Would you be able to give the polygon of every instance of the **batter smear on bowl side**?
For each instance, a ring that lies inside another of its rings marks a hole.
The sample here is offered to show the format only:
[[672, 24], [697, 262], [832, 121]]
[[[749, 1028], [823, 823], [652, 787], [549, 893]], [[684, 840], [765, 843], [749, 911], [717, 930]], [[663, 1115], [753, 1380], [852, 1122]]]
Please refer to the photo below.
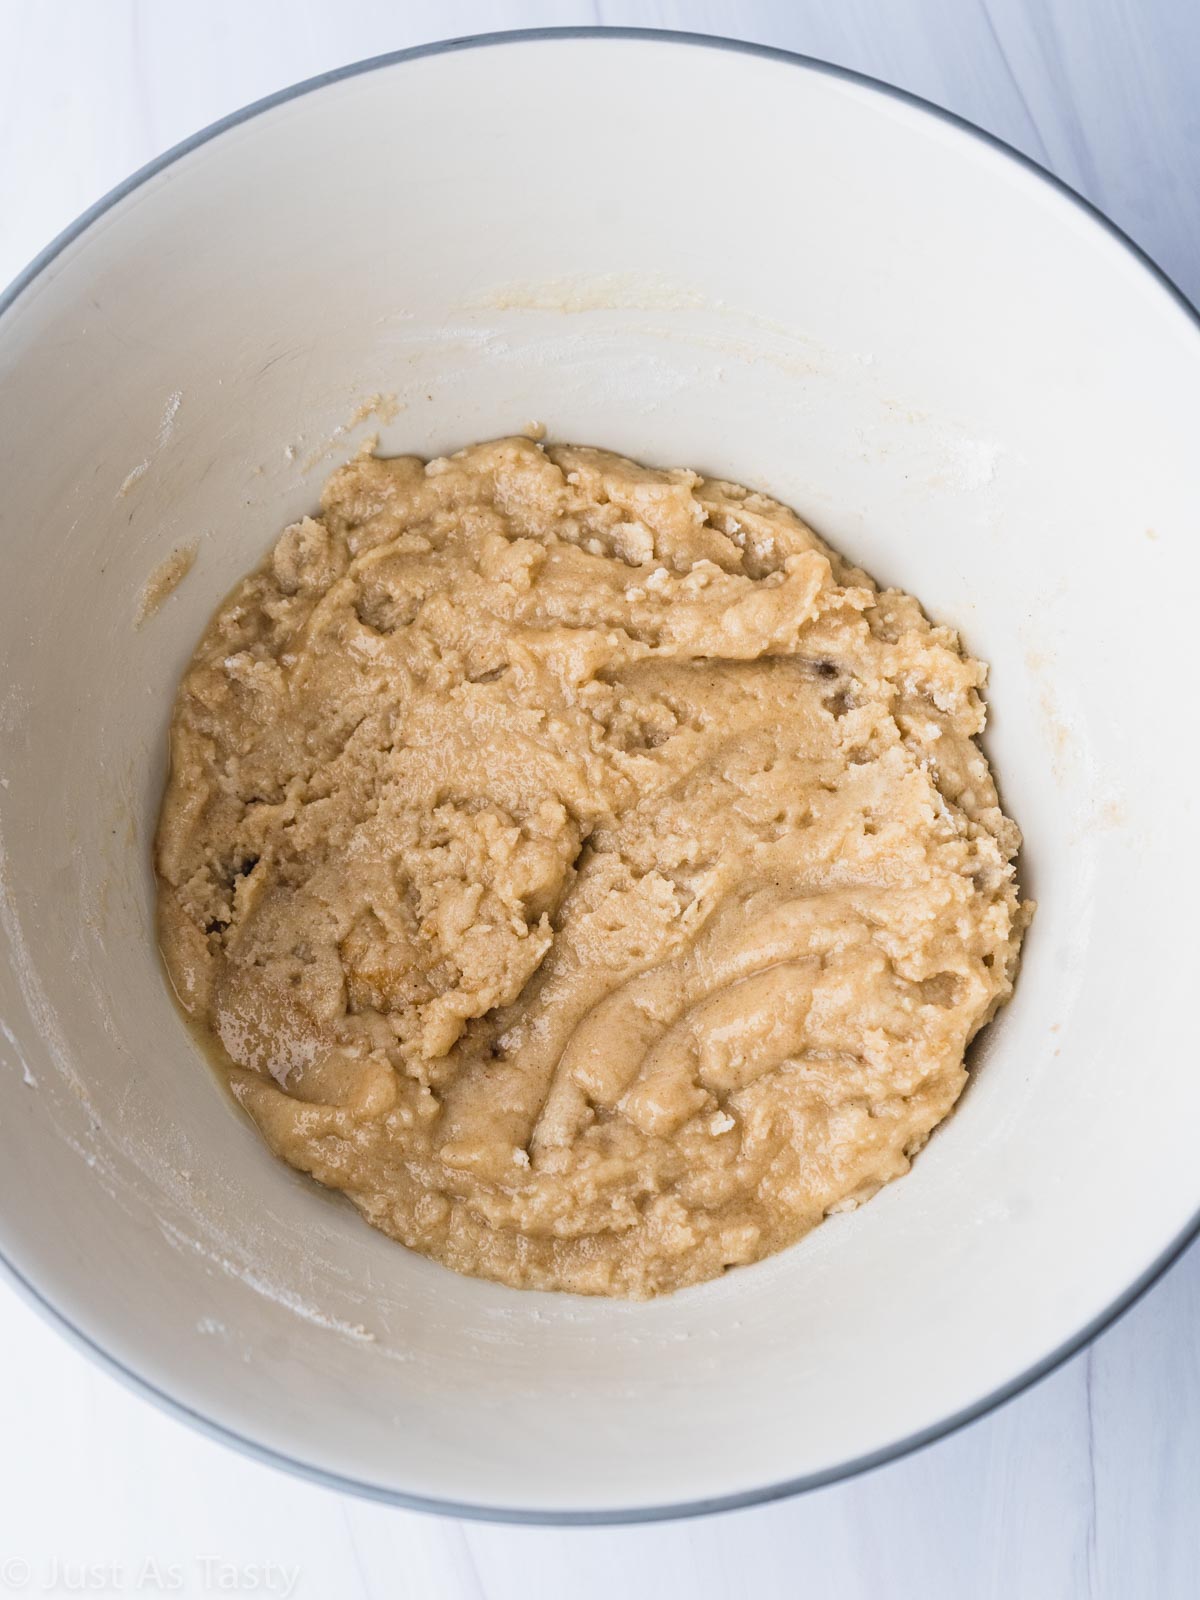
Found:
[[1003, 813], [981, 749], [983, 669], [905, 593], [879, 590], [777, 502], [687, 470], [654, 471], [603, 451], [508, 438], [437, 460], [357, 458], [327, 480], [320, 515], [287, 527], [267, 562], [233, 590], [203, 635], [179, 690], [156, 850], [161, 947], [179, 1001], [213, 1043], [234, 1094], [278, 1156], [351, 1198], [372, 1225], [457, 1270], [520, 1286], [646, 1298], [777, 1251], [902, 1173], [963, 1090], [967, 1044], [1010, 994], [1028, 914], [1013, 877], [1019, 830]]

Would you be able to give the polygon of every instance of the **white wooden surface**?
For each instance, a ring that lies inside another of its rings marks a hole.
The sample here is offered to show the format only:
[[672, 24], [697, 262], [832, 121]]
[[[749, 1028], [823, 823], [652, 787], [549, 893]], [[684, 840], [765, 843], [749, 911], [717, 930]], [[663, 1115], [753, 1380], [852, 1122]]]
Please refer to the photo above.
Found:
[[[650, 1528], [564, 1531], [461, 1524], [359, 1502], [282, 1476], [208, 1442], [125, 1391], [54, 1334], [0, 1283], [0, 1594], [292, 1594], [316, 1600], [540, 1600], [661, 1597], [823, 1600], [1057, 1600], [1200, 1596], [1200, 1246], [1114, 1329], [1058, 1373], [990, 1418], [916, 1456], [851, 1483], [753, 1512]], [[991, 129], [1058, 172], [1128, 230], [1194, 300], [1200, 300], [1200, 6], [1189, 0], [494, 0], [0, 0], [0, 282], [6, 281], [58, 230], [129, 171], [196, 128], [256, 97], [335, 64], [437, 37], [511, 27], [571, 23], [648, 24], [745, 37], [824, 57], [907, 87]]]

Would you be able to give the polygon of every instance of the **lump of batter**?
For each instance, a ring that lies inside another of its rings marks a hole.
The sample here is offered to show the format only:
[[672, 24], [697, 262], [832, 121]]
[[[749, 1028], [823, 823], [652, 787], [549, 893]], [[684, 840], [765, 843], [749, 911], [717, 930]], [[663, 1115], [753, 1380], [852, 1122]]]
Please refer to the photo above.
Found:
[[162, 951], [181, 1005], [214, 1040], [233, 1092], [277, 1155], [350, 1198], [375, 1227], [456, 1269], [514, 1285], [646, 1298], [774, 1252], [901, 1173], [964, 1088], [966, 1046], [1010, 993], [1025, 922], [1012, 866], [1019, 842], [979, 748], [984, 670], [905, 593], [879, 590], [777, 502], [690, 471], [653, 471], [606, 452], [509, 438], [434, 460], [358, 458], [328, 479], [320, 513], [286, 529], [265, 565], [235, 588], [206, 630], [179, 690], [156, 854]]

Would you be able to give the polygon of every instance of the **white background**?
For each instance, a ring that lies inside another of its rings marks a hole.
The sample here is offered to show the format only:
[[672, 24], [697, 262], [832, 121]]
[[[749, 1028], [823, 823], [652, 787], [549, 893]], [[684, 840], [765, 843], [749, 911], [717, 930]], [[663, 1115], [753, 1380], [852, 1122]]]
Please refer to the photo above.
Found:
[[[687, 1523], [614, 1530], [521, 1529], [451, 1522], [361, 1502], [291, 1479], [212, 1444], [129, 1394], [61, 1340], [0, 1282], [0, 1594], [294, 1594], [306, 1600], [519, 1600], [665, 1597], [824, 1600], [1056, 1600], [1200, 1596], [1200, 1247], [1195, 1247], [1115, 1329], [1042, 1384], [981, 1423], [907, 1460], [850, 1483], [764, 1509]], [[1200, 5], [1178, 0], [578, 0], [0, 0], [0, 284], [89, 203], [156, 153], [243, 103], [336, 64], [435, 38], [508, 27], [597, 22], [682, 28], [770, 42], [851, 66], [924, 95], [992, 130], [1054, 170], [1126, 228], [1195, 302], [1200, 299]]]

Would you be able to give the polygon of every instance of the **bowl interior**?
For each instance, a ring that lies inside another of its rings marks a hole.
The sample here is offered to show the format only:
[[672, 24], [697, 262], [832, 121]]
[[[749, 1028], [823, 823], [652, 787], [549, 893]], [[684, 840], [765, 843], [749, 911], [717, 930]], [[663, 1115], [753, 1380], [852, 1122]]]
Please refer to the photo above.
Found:
[[[408, 58], [286, 101], [197, 145], [95, 218], [0, 315], [0, 918], [0, 1250], [49, 1303], [99, 1347], [178, 1404], [264, 1449], [384, 1493], [537, 1515], [629, 1512], [734, 1497], [839, 1472], [974, 1406], [1075, 1337], [1187, 1229], [1199, 1202], [1192, 1133], [1200, 1102], [1183, 992], [1193, 959], [1192, 744], [1183, 719], [1191, 640], [1165, 604], [1196, 579], [1200, 333], [1168, 291], [1086, 213], [1005, 154], [909, 104], [835, 75], [758, 53], [616, 37], [511, 41]], [[778, 495], [881, 581], [905, 586], [992, 666], [988, 744], [1008, 810], [1024, 828], [1023, 880], [1040, 902], [1015, 1000], [981, 1042], [967, 1095], [904, 1181], [770, 1261], [649, 1306], [523, 1293], [459, 1278], [371, 1232], [348, 1206], [272, 1160], [220, 1091], [169, 1001], [153, 947], [150, 854], [174, 684], [211, 609], [287, 521], [313, 508], [324, 473], [376, 431], [384, 451], [442, 452], [537, 421], [561, 438], [712, 471]], [[155, 615], [137, 624], [142, 584], [176, 548], [196, 543], [195, 569]]]

